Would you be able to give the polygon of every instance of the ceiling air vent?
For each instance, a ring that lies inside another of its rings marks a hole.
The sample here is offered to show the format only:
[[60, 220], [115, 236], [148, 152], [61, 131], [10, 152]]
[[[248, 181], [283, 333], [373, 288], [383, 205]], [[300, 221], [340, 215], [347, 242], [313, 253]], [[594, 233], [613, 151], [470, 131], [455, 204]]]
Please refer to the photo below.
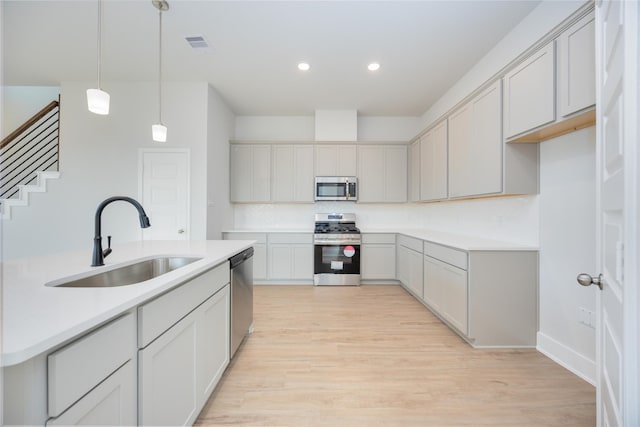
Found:
[[202, 36], [189, 36], [185, 37], [185, 39], [194, 50], [202, 52], [206, 52], [210, 50], [209, 45], [205, 38]]

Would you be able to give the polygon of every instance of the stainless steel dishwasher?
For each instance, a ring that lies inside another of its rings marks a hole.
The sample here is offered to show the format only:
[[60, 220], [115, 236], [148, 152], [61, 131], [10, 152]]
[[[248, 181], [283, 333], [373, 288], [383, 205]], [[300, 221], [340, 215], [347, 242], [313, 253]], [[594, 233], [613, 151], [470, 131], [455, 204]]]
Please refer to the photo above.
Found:
[[245, 336], [253, 331], [253, 259], [254, 249], [250, 248], [230, 258], [231, 278], [231, 330], [230, 343], [231, 357], [232, 359]]

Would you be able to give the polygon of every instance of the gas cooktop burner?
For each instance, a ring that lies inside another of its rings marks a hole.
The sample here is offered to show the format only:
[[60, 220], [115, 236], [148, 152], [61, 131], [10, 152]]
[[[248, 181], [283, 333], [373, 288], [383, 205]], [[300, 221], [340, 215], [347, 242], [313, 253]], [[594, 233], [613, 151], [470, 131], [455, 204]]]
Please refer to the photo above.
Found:
[[314, 232], [317, 234], [323, 234], [332, 233], [345, 234], [349, 233], [353, 234], [356, 233], [360, 233], [360, 230], [356, 227], [354, 223], [341, 223], [337, 224], [333, 223], [316, 223]]

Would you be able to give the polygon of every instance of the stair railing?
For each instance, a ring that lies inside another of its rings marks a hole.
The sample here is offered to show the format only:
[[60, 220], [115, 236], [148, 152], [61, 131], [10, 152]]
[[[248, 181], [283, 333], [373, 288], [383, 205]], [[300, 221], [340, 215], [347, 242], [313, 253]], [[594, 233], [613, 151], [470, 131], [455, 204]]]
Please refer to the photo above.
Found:
[[38, 171], [58, 170], [59, 158], [59, 101], [53, 101], [46, 106], [0, 142], [0, 199], [7, 199], [16, 195], [19, 190], [19, 186], [29, 184], [36, 180]]

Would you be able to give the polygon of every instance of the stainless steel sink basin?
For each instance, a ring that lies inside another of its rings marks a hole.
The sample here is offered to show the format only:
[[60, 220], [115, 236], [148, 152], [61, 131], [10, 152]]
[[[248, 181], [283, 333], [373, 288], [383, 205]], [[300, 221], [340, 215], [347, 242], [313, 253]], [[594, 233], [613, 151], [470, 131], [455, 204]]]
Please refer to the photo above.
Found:
[[113, 287], [129, 285], [149, 280], [202, 259], [198, 257], [167, 257], [166, 256], [141, 261], [125, 266], [87, 276], [82, 278], [58, 282], [60, 283], [52, 282], [46, 286], [65, 287]]

